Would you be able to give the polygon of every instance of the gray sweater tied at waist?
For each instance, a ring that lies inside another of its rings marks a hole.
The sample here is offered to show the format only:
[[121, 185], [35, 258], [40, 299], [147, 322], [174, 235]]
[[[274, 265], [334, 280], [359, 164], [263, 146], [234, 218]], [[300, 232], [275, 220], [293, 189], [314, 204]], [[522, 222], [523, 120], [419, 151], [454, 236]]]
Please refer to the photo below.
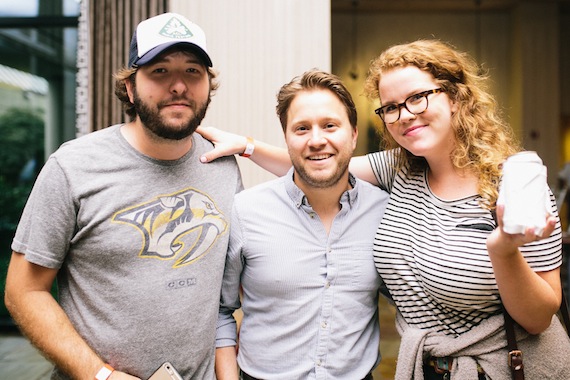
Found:
[[[423, 362], [426, 357], [453, 357], [451, 379], [464, 380], [478, 380], [477, 363], [481, 366], [491, 380], [508, 380], [512, 379], [508, 363], [506, 334], [504, 328], [504, 318], [502, 314], [491, 317], [469, 331], [457, 337], [422, 329], [415, 328], [408, 325], [401, 315], [397, 312], [396, 327], [401, 336], [401, 342], [396, 371], [395, 380], [424, 380]], [[523, 353], [524, 370], [526, 379], [535, 380], [570, 380], [570, 339], [556, 315], [555, 315], [549, 328], [539, 335], [531, 335], [517, 325], [515, 327], [518, 347]]]

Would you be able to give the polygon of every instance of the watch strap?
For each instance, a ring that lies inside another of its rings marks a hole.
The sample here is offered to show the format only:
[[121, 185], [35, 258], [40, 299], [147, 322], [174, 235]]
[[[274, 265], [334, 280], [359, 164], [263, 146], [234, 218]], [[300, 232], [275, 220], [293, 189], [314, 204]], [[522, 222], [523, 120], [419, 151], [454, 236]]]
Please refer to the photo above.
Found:
[[247, 137], [247, 141], [245, 150], [243, 151], [245, 152], [238, 154], [242, 157], [246, 157], [244, 158], [250, 157], [253, 153], [255, 148], [254, 141], [252, 137]]
[[104, 364], [104, 366], [99, 370], [95, 376], [95, 380], [107, 380], [111, 375], [114, 370], [115, 369], [108, 364]]

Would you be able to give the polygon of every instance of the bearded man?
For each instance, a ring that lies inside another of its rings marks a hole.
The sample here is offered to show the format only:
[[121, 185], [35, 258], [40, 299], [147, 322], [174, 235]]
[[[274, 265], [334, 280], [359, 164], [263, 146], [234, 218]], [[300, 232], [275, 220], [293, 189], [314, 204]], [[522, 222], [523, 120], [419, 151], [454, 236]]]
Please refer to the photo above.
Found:
[[[207, 166], [200, 163], [200, 156], [212, 148], [212, 144], [194, 132], [201, 122], [217, 85], [203, 30], [180, 14], [166, 13], [141, 22], [133, 35], [128, 66], [116, 73], [116, 94], [123, 103], [130, 122], [112, 126], [66, 143], [50, 156], [38, 178], [26, 206], [12, 245], [13, 251], [7, 277], [5, 301], [9, 311], [25, 335], [54, 364], [53, 379], [146, 379], [165, 362], [169, 362], [186, 379], [214, 379], [214, 344], [222, 276], [229, 235], [230, 213], [235, 193], [242, 189], [241, 177], [235, 158], [227, 157]], [[57, 278], [59, 300], [54, 299], [50, 291]]]

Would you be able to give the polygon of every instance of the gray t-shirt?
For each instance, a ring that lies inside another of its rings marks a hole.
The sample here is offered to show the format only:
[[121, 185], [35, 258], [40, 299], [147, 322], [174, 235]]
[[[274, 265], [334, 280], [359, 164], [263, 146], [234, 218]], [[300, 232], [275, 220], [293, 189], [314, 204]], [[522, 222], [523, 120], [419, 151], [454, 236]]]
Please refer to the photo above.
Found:
[[[58, 279], [59, 301], [75, 327], [93, 349], [114, 368], [145, 379], [165, 361], [170, 361], [186, 379], [214, 379], [214, 344], [221, 283], [228, 240], [230, 216], [234, 195], [242, 189], [240, 172], [234, 157], [226, 157], [209, 164], [199, 163], [199, 155], [212, 149], [212, 144], [194, 133], [192, 149], [181, 159], [173, 161], [159, 161], [143, 155], [131, 147], [120, 133], [119, 124], [66, 143], [49, 158], [39, 176], [26, 206], [12, 245], [14, 251], [24, 253], [28, 261], [49, 268], [59, 268]], [[53, 378], [66, 378], [56, 369]]]

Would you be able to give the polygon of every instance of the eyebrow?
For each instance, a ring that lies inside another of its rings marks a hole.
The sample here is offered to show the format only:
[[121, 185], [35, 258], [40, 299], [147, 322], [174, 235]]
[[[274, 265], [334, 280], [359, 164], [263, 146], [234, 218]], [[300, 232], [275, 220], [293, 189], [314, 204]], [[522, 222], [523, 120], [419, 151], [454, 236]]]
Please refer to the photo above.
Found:
[[402, 102], [397, 102], [399, 101], [392, 100], [388, 102], [381, 102], [381, 107], [385, 106], [386, 105], [397, 104], [401, 103], [407, 99], [411, 96], [412, 96], [423, 92], [427, 90], [418, 90], [416, 87], [416, 89], [412, 91], [407, 94]]

